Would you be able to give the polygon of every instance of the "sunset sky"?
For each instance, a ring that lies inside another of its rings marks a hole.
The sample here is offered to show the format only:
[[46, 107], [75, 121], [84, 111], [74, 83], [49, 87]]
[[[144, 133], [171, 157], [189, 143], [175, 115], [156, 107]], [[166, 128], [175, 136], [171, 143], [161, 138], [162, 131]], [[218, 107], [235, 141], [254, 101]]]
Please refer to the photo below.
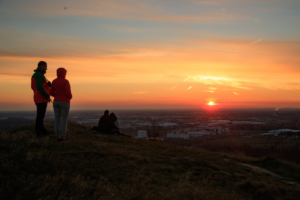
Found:
[[52, 80], [56, 78], [56, 68], [63, 67], [67, 69], [67, 78], [70, 82], [73, 95], [70, 109], [160, 109], [183, 108], [205, 108], [211, 100], [218, 107], [300, 107], [300, 0], [294, 0], [0, 0], [0, 111], [13, 110], [34, 110], [33, 93], [30, 86], [31, 76], [39, 61], [44, 59], [48, 64], [47, 79]]

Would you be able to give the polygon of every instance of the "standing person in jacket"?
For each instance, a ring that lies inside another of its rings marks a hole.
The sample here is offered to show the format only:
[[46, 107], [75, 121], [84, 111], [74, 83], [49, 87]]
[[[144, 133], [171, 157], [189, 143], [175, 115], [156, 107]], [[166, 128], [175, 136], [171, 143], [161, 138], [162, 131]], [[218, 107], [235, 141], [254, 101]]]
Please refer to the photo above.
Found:
[[[57, 141], [61, 141], [65, 142], [66, 140], [67, 122], [69, 114], [70, 106], [70, 100], [72, 99], [72, 95], [69, 80], [65, 79], [67, 71], [63, 68], [59, 68], [58, 70], [57, 68], [57, 78], [52, 82], [52, 86], [50, 91], [50, 95], [54, 97], [53, 108], [54, 108], [55, 118], [54, 128], [55, 130], [55, 134], [57, 137]], [[61, 132], [60, 129], [60, 121], [61, 123]]]
[[34, 101], [36, 105], [37, 109], [36, 121], [35, 125], [35, 129], [37, 136], [37, 137], [46, 136], [48, 135], [47, 131], [44, 127], [44, 120], [46, 112], [48, 102], [52, 102], [50, 98], [49, 91], [50, 93], [51, 82], [47, 81], [44, 75], [46, 73], [47, 69], [47, 63], [43, 61], [40, 61], [36, 70], [33, 71], [35, 72], [33, 75], [31, 79], [31, 87], [34, 92]]

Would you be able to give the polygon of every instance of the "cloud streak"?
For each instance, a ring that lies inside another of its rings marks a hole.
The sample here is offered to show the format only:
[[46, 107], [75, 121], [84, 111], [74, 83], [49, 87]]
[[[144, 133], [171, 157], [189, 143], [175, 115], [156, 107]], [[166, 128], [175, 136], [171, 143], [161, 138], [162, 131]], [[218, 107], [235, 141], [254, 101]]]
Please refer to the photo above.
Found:
[[252, 45], [254, 44], [262, 41], [262, 39], [258, 39], [260, 40], [257, 40], [248, 44], [247, 45], [247, 46]]
[[187, 77], [184, 81], [184, 82], [188, 81], [191, 77], [190, 75], [189, 77]]
[[187, 90], [189, 90], [193, 88], [193, 86], [190, 86], [190, 88], [189, 86]]
[[160, 76], [158, 77], [157, 77], [153, 79], [152, 79], [148, 82], [151, 82], [149, 83], [154, 82], [159, 79], [163, 77], [164, 76]]

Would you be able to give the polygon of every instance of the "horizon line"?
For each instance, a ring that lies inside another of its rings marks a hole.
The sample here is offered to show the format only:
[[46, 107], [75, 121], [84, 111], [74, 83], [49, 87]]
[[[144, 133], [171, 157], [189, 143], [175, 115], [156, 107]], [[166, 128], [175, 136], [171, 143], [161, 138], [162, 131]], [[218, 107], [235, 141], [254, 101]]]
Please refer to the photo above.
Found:
[[[193, 111], [197, 110], [206, 111], [211, 111], [211, 109], [199, 108], [177, 108], [179, 109], [170, 108], [158, 109], [160, 108], [155, 109], [146, 108], [142, 109], [109, 109], [107, 110], [124, 111]], [[273, 109], [274, 112], [274, 107], [224, 107], [222, 108], [213, 109], [214, 111], [219, 110], [239, 110], [237, 109], [246, 110], [254, 109], [257, 110], [264, 110]], [[75, 110], [70, 110], [70, 112], [82, 111], [94, 111], [96, 112], [105, 110], [107, 109], [73, 109]], [[37, 111], [33, 109], [31, 110], [8, 110], [6, 111], [0, 110], [0, 114], [2, 112], [35, 112]], [[285, 109], [293, 109], [297, 110], [300, 109], [300, 107], [280, 107], [280, 110]], [[54, 110], [47, 110], [47, 112], [51, 112]]]

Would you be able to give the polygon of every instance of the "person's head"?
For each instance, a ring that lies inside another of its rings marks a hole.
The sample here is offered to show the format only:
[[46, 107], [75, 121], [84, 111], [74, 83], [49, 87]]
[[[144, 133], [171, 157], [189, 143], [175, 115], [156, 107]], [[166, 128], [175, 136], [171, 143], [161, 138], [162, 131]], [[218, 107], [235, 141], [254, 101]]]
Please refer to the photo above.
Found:
[[47, 70], [47, 63], [44, 61], [40, 61], [38, 64], [38, 68], [42, 69], [45, 73]]
[[58, 68], [57, 71], [57, 77], [65, 78], [66, 76], [67, 70], [63, 68]]
[[105, 110], [104, 115], [109, 115], [110, 114], [108, 110]]
[[117, 120], [117, 115], [116, 117], [115, 113], [111, 113], [110, 116], [110, 117], [112, 120], [113, 121]]

